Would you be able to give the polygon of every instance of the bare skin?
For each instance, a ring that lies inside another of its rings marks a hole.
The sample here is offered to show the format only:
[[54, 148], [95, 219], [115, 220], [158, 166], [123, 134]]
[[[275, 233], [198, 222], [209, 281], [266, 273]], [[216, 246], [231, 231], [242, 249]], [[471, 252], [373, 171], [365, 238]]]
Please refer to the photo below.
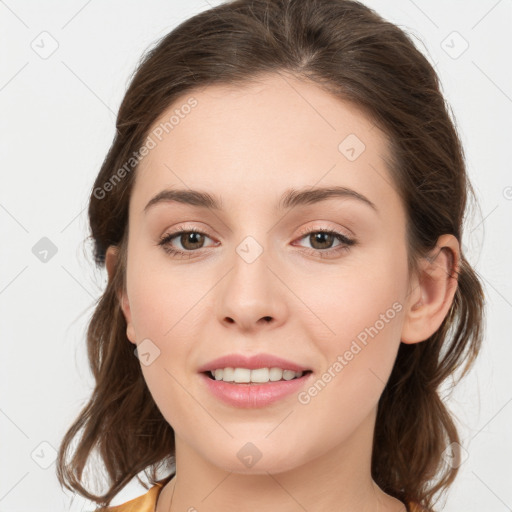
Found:
[[[276, 73], [244, 87], [212, 86], [185, 96], [161, 116], [166, 119], [192, 95], [198, 105], [174, 127], [140, 163], [130, 202], [126, 293], [119, 293], [120, 305], [127, 321], [127, 340], [136, 345], [148, 338], [161, 353], [150, 365], [140, 365], [155, 402], [175, 432], [177, 474], [161, 492], [155, 512], [199, 511], [235, 511], [326, 512], [402, 512], [405, 504], [384, 493], [371, 478], [372, 442], [378, 401], [391, 372], [400, 343], [422, 343], [439, 328], [451, 305], [457, 284], [449, 275], [459, 264], [459, 244], [451, 234], [440, 237], [431, 261], [422, 260], [420, 274], [408, 276], [405, 230], [406, 214], [383, 158], [388, 155], [387, 138], [359, 109], [322, 91], [318, 86]], [[376, 330], [321, 391], [304, 404], [294, 394], [264, 408], [240, 409], [223, 403], [209, 393], [199, 375], [197, 367], [221, 355], [269, 353], [306, 365], [319, 380], [353, 344], [372, 325]], [[377, 209], [354, 197], [338, 197], [281, 211], [277, 209], [280, 197], [288, 188], [306, 189], [331, 186], [348, 187], [369, 199]], [[168, 201], [156, 203], [144, 212], [145, 205], [160, 191], [171, 188], [199, 190], [221, 198], [222, 211]], [[158, 243], [161, 238], [179, 228], [199, 230], [204, 236], [193, 241], [179, 234], [168, 245], [187, 254], [180, 257], [170, 255]], [[250, 235], [264, 251], [249, 264], [235, 249]], [[366, 146], [353, 161], [337, 146], [352, 133]], [[301, 233], [320, 229], [333, 230], [358, 243], [339, 249], [344, 244], [334, 237], [322, 240]], [[263, 456], [251, 467], [246, 467], [236, 454], [250, 441]], [[111, 277], [118, 258], [115, 247], [107, 250], [107, 268]]]

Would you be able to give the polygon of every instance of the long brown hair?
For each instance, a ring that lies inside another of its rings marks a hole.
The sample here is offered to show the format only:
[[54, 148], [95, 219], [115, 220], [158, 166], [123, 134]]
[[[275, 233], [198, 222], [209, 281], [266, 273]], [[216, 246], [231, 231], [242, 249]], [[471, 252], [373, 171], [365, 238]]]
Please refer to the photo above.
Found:
[[[57, 473], [60, 484], [101, 505], [108, 505], [121, 488], [142, 471], [151, 482], [156, 484], [158, 470], [175, 459], [174, 432], [153, 401], [126, 333], [126, 324], [117, 295], [125, 286], [126, 249], [129, 200], [142, 147], [149, 145], [150, 128], [163, 112], [179, 100], [189, 104], [194, 91], [212, 84], [240, 85], [265, 74], [288, 72], [360, 107], [390, 137], [392, 160], [388, 166], [407, 213], [407, 241], [410, 268], [416, 268], [418, 259], [434, 248], [439, 235], [451, 233], [461, 242], [468, 193], [475, 195], [466, 174], [463, 150], [433, 67], [402, 30], [359, 2], [346, 0], [236, 0], [211, 8], [181, 23], [145, 54], [133, 76], [117, 116], [117, 132], [90, 193], [89, 217], [95, 262], [100, 267], [104, 266], [106, 249], [111, 245], [119, 247], [120, 261], [94, 311], [87, 330], [88, 357], [96, 385], [90, 399], [64, 437], [58, 454]], [[460, 443], [454, 420], [439, 394], [439, 386], [461, 369], [457, 382], [468, 372], [478, 354], [483, 336], [483, 291], [481, 283], [462, 251], [456, 292], [451, 308], [438, 331], [422, 343], [401, 344], [393, 370], [379, 402], [372, 457], [372, 477], [383, 491], [407, 503], [411, 500], [431, 509], [436, 495], [447, 490], [457, 475], [458, 465], [443, 464], [443, 453], [451, 443]], [[83, 487], [85, 465], [91, 455], [98, 454], [108, 474], [108, 491], [100, 496]], [[70, 445], [81, 434], [75, 448]]]

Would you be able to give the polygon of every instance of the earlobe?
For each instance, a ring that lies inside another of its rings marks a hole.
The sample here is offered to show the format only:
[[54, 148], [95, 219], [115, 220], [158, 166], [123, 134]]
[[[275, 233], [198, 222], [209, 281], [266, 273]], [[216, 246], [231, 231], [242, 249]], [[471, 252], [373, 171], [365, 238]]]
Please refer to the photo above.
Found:
[[419, 274], [413, 290], [409, 295], [410, 299], [406, 311], [404, 323], [402, 328], [401, 341], [408, 344], [417, 343], [427, 339], [438, 330], [452, 305], [457, 286], [457, 277], [459, 269], [460, 249], [458, 240], [452, 235], [441, 235], [433, 251], [421, 262]]
[[136, 339], [135, 332], [132, 320], [130, 306], [126, 293], [123, 293], [121, 297], [121, 308], [127, 324], [126, 333], [128, 340], [132, 343], [136, 345]]
[[[126, 335], [130, 342], [136, 344], [135, 339], [136, 341], [135, 332], [133, 326], [129, 301], [126, 292], [122, 290], [117, 290], [116, 292], [119, 303], [127, 324]], [[109, 246], [106, 252], [105, 258], [105, 262], [109, 278], [109, 282], [112, 282], [118, 262], [118, 246]]]

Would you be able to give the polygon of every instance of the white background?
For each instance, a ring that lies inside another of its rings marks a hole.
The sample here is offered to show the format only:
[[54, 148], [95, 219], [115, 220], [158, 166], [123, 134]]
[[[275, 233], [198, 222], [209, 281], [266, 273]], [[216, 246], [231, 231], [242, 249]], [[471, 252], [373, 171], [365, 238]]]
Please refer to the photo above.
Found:
[[[85, 330], [94, 302], [106, 283], [106, 275], [94, 269], [88, 237], [86, 207], [91, 186], [114, 135], [116, 113], [136, 63], [147, 48], [183, 20], [220, 2], [154, 0], [145, 2], [55, 1], [38, 2], [0, 1], [0, 135], [1, 153], [0, 224], [2, 232], [0, 263], [1, 366], [0, 429], [0, 512], [92, 510], [91, 504], [63, 492], [57, 482], [53, 457], [67, 428], [88, 399], [93, 384], [85, 354]], [[469, 220], [464, 242], [470, 259], [484, 282], [487, 300], [487, 325], [484, 346], [476, 367], [451, 396], [448, 403], [460, 421], [460, 430], [468, 455], [446, 501], [446, 512], [502, 512], [512, 509], [512, 396], [510, 319], [512, 315], [511, 255], [512, 179], [510, 160], [512, 117], [512, 75], [510, 64], [512, 5], [510, 0], [451, 1], [399, 0], [384, 2], [373, 0], [364, 2], [411, 34], [439, 72], [446, 98], [451, 104], [466, 153], [468, 170], [482, 206]], [[58, 252], [44, 264], [31, 250], [42, 237], [50, 238]], [[44, 36], [46, 49], [54, 38], [59, 48], [44, 60], [33, 48]], [[121, 503], [146, 491], [134, 482], [112, 504]], [[469, 46], [458, 58], [452, 58], [463, 50], [465, 40]]]

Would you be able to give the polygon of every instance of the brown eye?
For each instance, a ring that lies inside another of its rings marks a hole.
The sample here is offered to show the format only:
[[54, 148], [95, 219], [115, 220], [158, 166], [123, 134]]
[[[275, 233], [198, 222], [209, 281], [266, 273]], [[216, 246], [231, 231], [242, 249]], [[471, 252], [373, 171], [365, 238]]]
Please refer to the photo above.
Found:
[[196, 232], [190, 232], [179, 235], [179, 239], [183, 248], [187, 250], [192, 250], [199, 249], [204, 241], [205, 236], [203, 234]]
[[[174, 232], [164, 235], [160, 240], [159, 244], [168, 254], [183, 257], [190, 257], [204, 247], [205, 238], [211, 238], [203, 233], [194, 229], [180, 228]], [[174, 247], [175, 239], [182, 247]]]
[[332, 244], [336, 239], [336, 238], [333, 234], [324, 232], [317, 232], [309, 234], [309, 238], [310, 242], [313, 248], [318, 250], [327, 249], [331, 248]]
[[[350, 247], [356, 244], [356, 240], [347, 237], [339, 232], [327, 229], [309, 229], [311, 230], [302, 232], [300, 239], [307, 239], [312, 248], [304, 247], [304, 251], [314, 256], [319, 256], [322, 258], [327, 258], [334, 257], [342, 252], [348, 251]], [[340, 242], [336, 245], [332, 245], [336, 240]]]

